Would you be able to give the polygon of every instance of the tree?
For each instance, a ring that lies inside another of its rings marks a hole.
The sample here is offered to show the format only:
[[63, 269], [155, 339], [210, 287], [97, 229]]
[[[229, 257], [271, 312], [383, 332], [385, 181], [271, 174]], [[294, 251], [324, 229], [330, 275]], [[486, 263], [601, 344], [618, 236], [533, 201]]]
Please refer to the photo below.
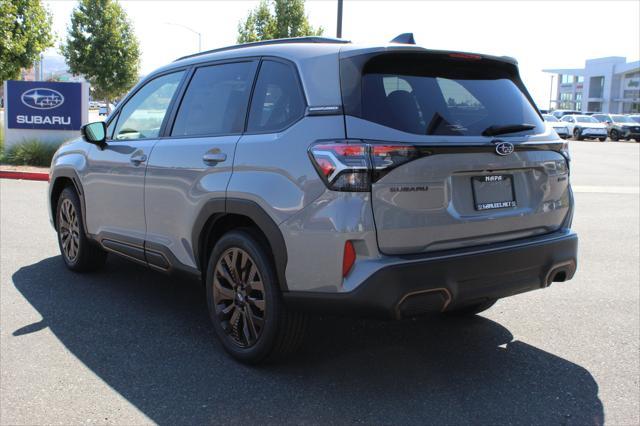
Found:
[[78, 5], [73, 12], [66, 41], [61, 50], [73, 74], [82, 75], [88, 80], [92, 87], [95, 98], [105, 100], [108, 106], [110, 101], [126, 93], [139, 79], [140, 53], [139, 44], [131, 24], [121, 6], [114, 0], [80, 0]]
[[31, 68], [38, 59], [40, 54], [47, 48], [53, 46], [54, 38], [51, 31], [51, 16], [47, 9], [43, 7], [40, 0], [0, 0], [0, 81], [18, 78], [22, 68]]
[[238, 24], [238, 32], [237, 43], [244, 43], [281, 38], [322, 35], [324, 31], [322, 27], [315, 29], [311, 26], [305, 13], [304, 6], [304, 0], [261, 0], [260, 4], [254, 10], [250, 11], [246, 19]]

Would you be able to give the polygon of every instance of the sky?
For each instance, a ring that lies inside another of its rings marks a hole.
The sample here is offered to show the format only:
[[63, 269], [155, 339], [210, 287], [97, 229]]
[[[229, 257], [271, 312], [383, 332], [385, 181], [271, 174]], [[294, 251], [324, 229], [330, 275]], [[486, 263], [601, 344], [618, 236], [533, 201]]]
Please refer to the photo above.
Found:
[[[609, 56], [624, 56], [629, 62], [640, 59], [640, 0], [609, 1], [579, 0], [562, 1], [546, 0], [531, 1], [513, 0], [483, 1], [479, 0], [419, 1], [373, 1], [345, 0], [343, 12], [343, 37], [359, 43], [384, 43], [403, 32], [413, 32], [418, 45], [434, 49], [457, 50], [515, 57], [519, 61], [521, 76], [538, 105], [543, 108], [549, 104], [551, 77], [540, 70], [551, 68], [582, 68], [586, 59]], [[187, 26], [202, 34], [202, 50], [235, 44], [238, 24], [258, 2], [254, 1], [196, 1], [120, 0], [139, 38], [142, 52], [141, 73], [145, 74], [177, 58], [198, 51], [198, 35], [178, 25]], [[337, 0], [306, 0], [306, 11], [312, 26], [323, 26], [326, 36], [336, 36]], [[64, 39], [76, 1], [66, 0], [44, 1], [52, 13], [54, 28], [59, 41]], [[52, 48], [46, 54], [58, 54], [58, 49]]]

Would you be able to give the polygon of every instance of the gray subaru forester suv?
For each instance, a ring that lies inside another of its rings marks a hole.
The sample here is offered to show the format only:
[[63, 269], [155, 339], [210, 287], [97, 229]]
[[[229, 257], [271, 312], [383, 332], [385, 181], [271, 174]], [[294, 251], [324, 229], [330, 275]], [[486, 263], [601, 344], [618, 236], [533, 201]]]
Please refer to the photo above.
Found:
[[91, 271], [101, 266], [110, 252], [163, 272], [184, 272], [200, 279], [204, 284], [212, 323], [226, 351], [241, 361], [254, 363], [288, 354], [300, 344], [309, 311], [402, 319], [435, 312], [474, 314], [489, 308], [498, 299], [571, 279], [576, 269], [577, 237], [570, 229], [573, 211], [567, 146], [542, 120], [511, 58], [426, 49], [402, 43], [366, 47], [336, 39], [309, 37], [233, 46], [182, 58], [148, 75], [123, 99], [105, 122], [85, 125], [82, 138], [62, 145], [52, 161], [49, 196], [50, 210], [64, 262], [73, 271]]

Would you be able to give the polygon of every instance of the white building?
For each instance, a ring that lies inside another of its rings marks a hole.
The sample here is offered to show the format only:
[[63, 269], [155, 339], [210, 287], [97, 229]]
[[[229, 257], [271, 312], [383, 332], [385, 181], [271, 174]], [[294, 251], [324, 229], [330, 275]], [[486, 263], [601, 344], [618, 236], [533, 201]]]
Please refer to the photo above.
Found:
[[576, 69], [546, 69], [542, 71], [557, 75], [557, 98], [551, 100], [552, 107], [556, 109], [573, 109], [584, 112], [633, 113], [640, 113], [640, 61], [626, 63], [626, 57], [605, 57], [587, 60], [584, 68]]

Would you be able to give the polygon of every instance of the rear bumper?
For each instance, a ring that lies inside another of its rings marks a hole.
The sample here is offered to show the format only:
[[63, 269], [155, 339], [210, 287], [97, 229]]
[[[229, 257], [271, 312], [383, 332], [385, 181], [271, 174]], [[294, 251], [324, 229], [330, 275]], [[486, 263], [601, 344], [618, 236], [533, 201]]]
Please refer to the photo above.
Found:
[[387, 266], [375, 272], [353, 291], [346, 293], [284, 292], [285, 301], [291, 308], [301, 310], [393, 318], [399, 318], [447, 310], [495, 298], [501, 298], [549, 286], [553, 281], [565, 281], [572, 278], [576, 270], [578, 237], [575, 233], [565, 230], [547, 236], [516, 242], [422, 257], [407, 257], [406, 262]]

